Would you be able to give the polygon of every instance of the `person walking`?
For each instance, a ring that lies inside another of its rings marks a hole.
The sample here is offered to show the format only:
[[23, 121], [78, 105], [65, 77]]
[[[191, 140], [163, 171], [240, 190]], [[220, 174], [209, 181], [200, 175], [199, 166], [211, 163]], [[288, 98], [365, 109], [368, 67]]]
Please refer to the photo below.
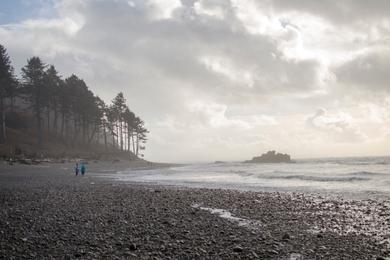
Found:
[[74, 169], [75, 171], [75, 176], [78, 176], [79, 172], [79, 166], [77, 162]]
[[83, 162], [81, 165], [81, 168], [80, 168], [82, 176], [84, 176], [84, 175], [86, 171], [86, 168]]

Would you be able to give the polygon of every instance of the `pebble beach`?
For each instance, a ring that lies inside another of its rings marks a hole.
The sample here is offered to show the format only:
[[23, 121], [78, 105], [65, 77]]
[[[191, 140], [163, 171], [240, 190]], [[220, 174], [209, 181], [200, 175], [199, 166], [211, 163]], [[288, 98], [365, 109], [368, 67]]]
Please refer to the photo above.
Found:
[[319, 195], [311, 194], [271, 192], [254, 192], [223, 189], [206, 189], [175, 187], [134, 183], [120, 183], [93, 175], [101, 166], [91, 166], [92, 171], [83, 176], [74, 177], [71, 164], [46, 164], [35, 165], [0, 165], [0, 259], [210, 259], [390, 259], [390, 201], [330, 199]]

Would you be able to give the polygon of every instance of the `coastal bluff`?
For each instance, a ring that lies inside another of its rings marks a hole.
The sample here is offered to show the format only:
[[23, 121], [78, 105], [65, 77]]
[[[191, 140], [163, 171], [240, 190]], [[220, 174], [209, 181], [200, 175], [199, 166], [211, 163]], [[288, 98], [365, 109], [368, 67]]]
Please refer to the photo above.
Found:
[[291, 156], [287, 154], [277, 153], [274, 151], [268, 151], [268, 152], [261, 155], [262, 156], [254, 157], [250, 160], [244, 161], [244, 163], [292, 163]]

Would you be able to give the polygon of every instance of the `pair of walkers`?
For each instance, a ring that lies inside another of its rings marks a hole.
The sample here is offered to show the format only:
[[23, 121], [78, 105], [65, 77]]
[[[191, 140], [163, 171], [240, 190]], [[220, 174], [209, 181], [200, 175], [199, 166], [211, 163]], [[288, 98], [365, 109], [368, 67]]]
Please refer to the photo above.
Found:
[[76, 177], [80, 172], [83, 177], [86, 171], [86, 168], [84, 164], [85, 163], [81, 163], [80, 168], [79, 165], [80, 164], [76, 163], [75, 168], [75, 173]]

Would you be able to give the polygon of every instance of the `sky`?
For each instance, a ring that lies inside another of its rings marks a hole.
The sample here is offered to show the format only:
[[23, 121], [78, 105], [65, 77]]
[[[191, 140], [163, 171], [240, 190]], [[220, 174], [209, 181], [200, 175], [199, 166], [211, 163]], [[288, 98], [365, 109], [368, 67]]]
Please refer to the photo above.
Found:
[[0, 5], [0, 43], [6, 47], [17, 73], [29, 57], [38, 56], [47, 64], [54, 64], [64, 78], [74, 73], [84, 80], [92, 91], [109, 103], [118, 92], [123, 92], [131, 109], [144, 120], [150, 132], [145, 154], [146, 159], [164, 162], [196, 162], [220, 160], [245, 160], [272, 149], [289, 154], [294, 158], [346, 156], [390, 155], [390, 0], [325, 0], [321, 1], [301, 0], [81, 0], [1, 0]]

